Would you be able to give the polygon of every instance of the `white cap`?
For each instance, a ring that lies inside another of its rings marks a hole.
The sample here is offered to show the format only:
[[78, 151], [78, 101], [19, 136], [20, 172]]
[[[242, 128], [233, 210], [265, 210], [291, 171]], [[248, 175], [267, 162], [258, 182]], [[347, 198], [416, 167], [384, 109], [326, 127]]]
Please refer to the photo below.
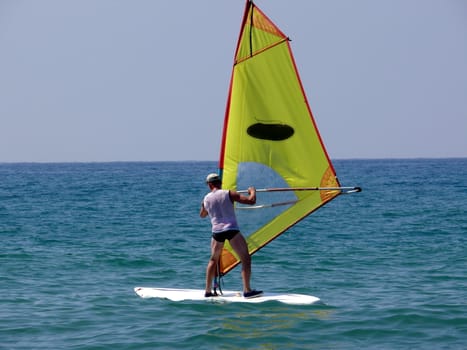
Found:
[[206, 178], [206, 181], [207, 183], [220, 182], [221, 180], [218, 174], [214, 173], [209, 174]]

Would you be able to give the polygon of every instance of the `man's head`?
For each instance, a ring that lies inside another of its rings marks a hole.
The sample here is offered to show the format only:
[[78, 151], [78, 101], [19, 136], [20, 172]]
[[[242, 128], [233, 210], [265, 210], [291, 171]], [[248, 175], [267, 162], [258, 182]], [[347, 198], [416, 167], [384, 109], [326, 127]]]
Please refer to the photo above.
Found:
[[218, 174], [214, 173], [210, 173], [206, 178], [206, 183], [211, 186], [216, 187], [220, 187], [221, 183], [221, 180]]

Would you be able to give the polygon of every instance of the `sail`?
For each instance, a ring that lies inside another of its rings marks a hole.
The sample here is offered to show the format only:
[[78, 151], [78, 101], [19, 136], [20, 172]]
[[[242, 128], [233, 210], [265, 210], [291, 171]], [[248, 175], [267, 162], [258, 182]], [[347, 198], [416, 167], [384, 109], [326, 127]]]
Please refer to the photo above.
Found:
[[[265, 191], [257, 196], [257, 205], [250, 209], [237, 207], [237, 216], [241, 230], [246, 238], [250, 254], [256, 252], [299, 221], [340, 194], [338, 179], [321, 139], [301, 83], [288, 38], [253, 2], [247, 0], [234, 61], [225, 116], [219, 167], [224, 189], [239, 190], [254, 186], [258, 188], [280, 188], [276, 191]], [[239, 260], [227, 242], [221, 256], [220, 270], [224, 275], [238, 264]], [[334, 188], [330, 190], [302, 190], [311, 187]]]

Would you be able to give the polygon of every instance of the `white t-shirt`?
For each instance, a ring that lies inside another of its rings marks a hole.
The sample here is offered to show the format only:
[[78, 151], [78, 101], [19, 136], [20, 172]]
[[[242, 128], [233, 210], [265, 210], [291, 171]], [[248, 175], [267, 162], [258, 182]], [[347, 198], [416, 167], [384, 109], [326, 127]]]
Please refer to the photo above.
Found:
[[205, 209], [206, 209], [210, 217], [212, 226], [212, 233], [218, 233], [223, 232], [231, 230], [240, 230], [237, 222], [233, 204], [230, 198], [229, 194], [229, 190], [224, 190], [218, 189], [214, 191], [209, 193], [205, 196], [203, 201]]

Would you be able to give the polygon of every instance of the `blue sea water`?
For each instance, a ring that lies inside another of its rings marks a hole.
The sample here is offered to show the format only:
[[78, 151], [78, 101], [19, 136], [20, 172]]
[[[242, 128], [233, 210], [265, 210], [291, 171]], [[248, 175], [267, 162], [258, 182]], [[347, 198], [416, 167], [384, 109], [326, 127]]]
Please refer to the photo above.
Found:
[[[362, 186], [364, 192], [339, 197], [310, 216], [253, 256], [253, 286], [267, 291], [311, 294], [323, 299], [319, 305], [295, 306], [271, 302], [259, 304], [225, 304], [201, 302], [172, 302], [164, 300], [138, 298], [133, 291], [134, 286], [203, 288], [205, 268], [209, 254], [209, 222], [198, 217], [199, 205], [206, 190], [203, 180], [207, 173], [217, 170], [215, 162], [93, 163], [46, 164], [0, 164], [0, 349], [425, 349], [467, 349], [467, 159], [416, 159], [412, 160], [336, 160], [334, 164], [342, 185]], [[240, 274], [238, 268], [224, 278], [229, 289], [241, 288]]]

